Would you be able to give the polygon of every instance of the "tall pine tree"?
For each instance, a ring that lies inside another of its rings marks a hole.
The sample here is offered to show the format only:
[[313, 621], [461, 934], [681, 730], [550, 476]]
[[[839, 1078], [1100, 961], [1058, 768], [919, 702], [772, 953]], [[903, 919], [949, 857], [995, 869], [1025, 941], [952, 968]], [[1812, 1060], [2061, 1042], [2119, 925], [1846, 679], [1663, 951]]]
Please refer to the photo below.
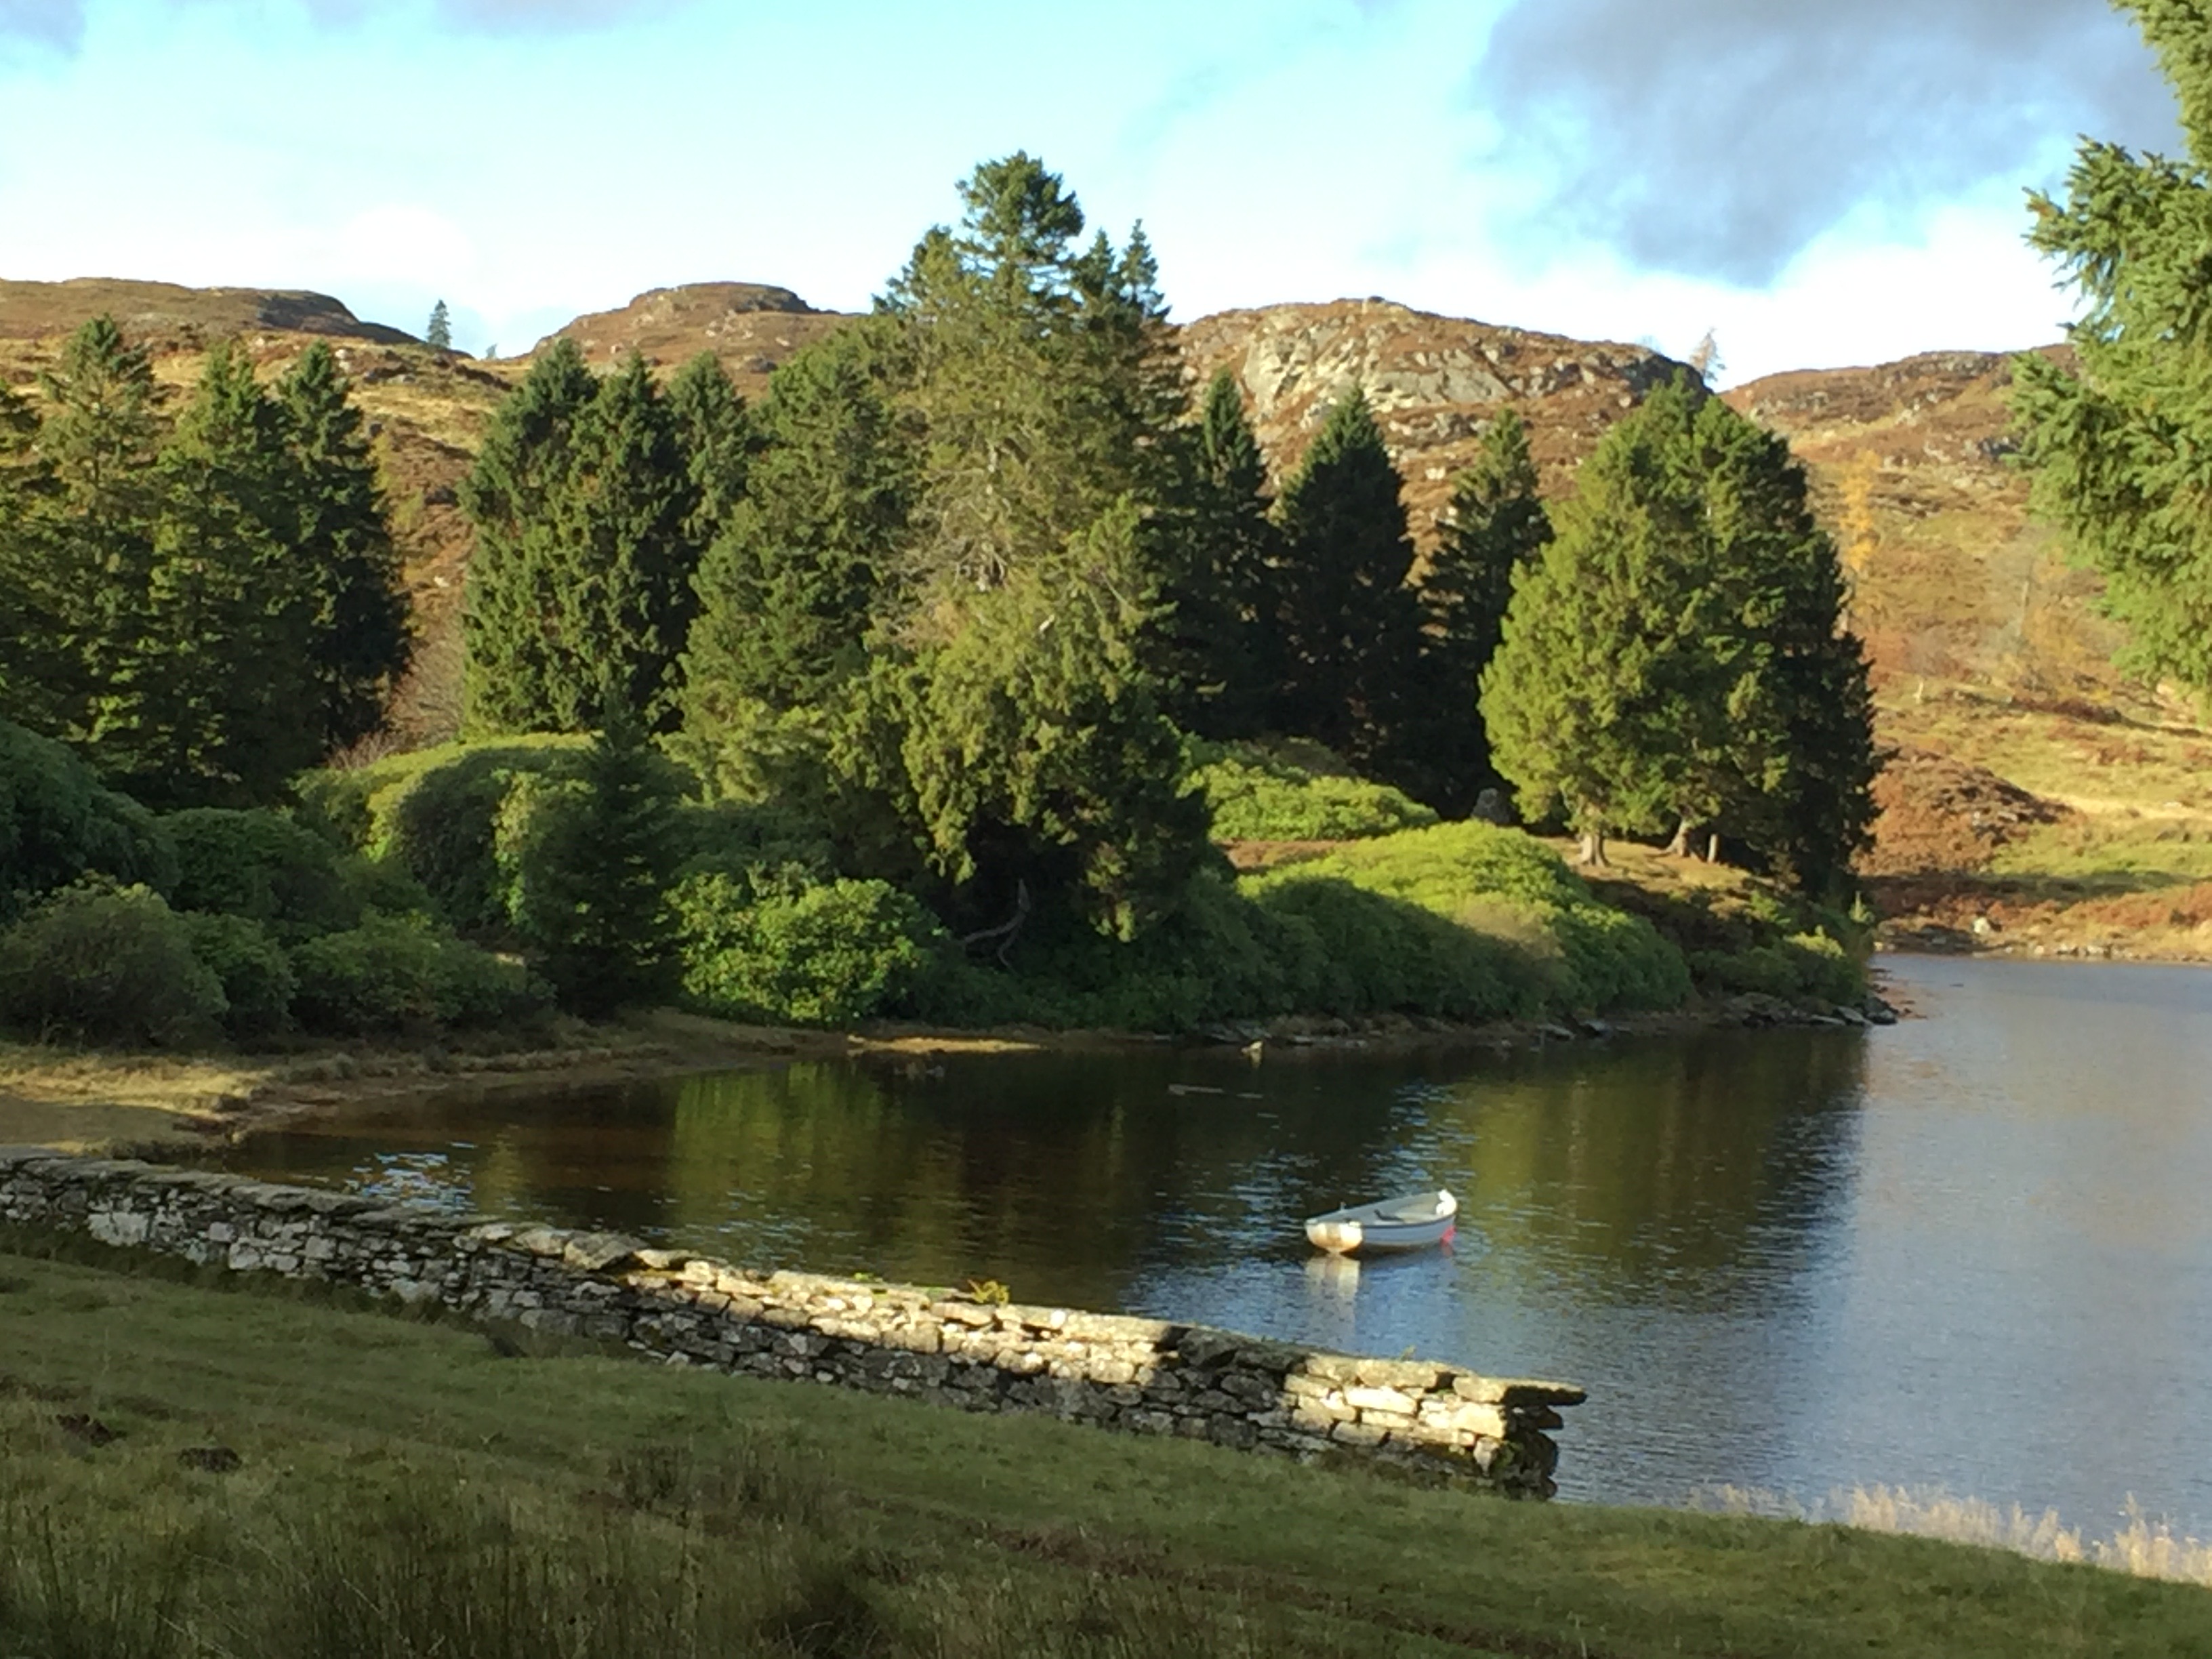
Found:
[[1419, 603], [1407, 581], [1415, 558], [1401, 494], [1401, 483], [1364, 392], [1355, 390], [1334, 406], [1279, 505], [1284, 548], [1273, 586], [1272, 650], [1282, 677], [1273, 722], [1281, 732], [1319, 741], [1359, 767], [1386, 763], [1394, 741], [1414, 708], [1421, 644]]
[[751, 454], [757, 441], [744, 398], [738, 394], [719, 359], [712, 351], [702, 351], [687, 362], [669, 384], [667, 397], [679, 444], [686, 457], [689, 478], [696, 496], [696, 507], [685, 532], [697, 548], [709, 548], [745, 493]]
[[2081, 296], [2084, 314], [2068, 330], [2077, 368], [2032, 354], [2015, 359], [2013, 408], [2039, 512], [2061, 526], [2075, 550], [2104, 574], [2106, 607], [2129, 628], [2128, 664], [2148, 678], [2172, 677], [2204, 697], [2212, 690], [2212, 6], [2201, 0], [2118, 0], [2134, 16], [2178, 97], [2185, 155], [2136, 154], [2116, 143], [2084, 140], [2061, 198], [2034, 195], [2032, 245], [2055, 261]]
[[1516, 570], [1540, 556], [1553, 534], [1543, 502], [1524, 421], [1509, 408], [1492, 422], [1475, 462], [1456, 476], [1440, 526], [1441, 538], [1418, 590], [1423, 624], [1418, 705], [1402, 728], [1388, 769], [1394, 781], [1449, 816], [1470, 811], [1481, 790], [1502, 782], [1492, 766], [1478, 704], [1480, 675], [1496, 651]]
[[286, 490], [294, 559], [308, 591], [307, 648], [313, 685], [316, 729], [325, 752], [343, 749], [381, 727], [393, 689], [410, 661], [409, 604], [363, 421], [331, 350], [318, 340], [298, 360], [277, 389], [290, 474]]
[[38, 421], [27, 402], [5, 386], [0, 386], [0, 720], [50, 734], [63, 725], [64, 711], [58, 691], [75, 675], [60, 652], [61, 629], [53, 536], [56, 529], [50, 505], [51, 470], [37, 453]]
[[696, 605], [692, 580], [700, 551], [689, 537], [699, 500], [672, 410], [638, 357], [603, 380], [594, 379], [571, 341], [554, 345], [497, 412], [461, 499], [477, 532], [466, 613], [468, 726], [476, 732], [581, 731], [592, 726], [606, 687], [662, 729], [674, 724], [680, 688], [680, 653]]

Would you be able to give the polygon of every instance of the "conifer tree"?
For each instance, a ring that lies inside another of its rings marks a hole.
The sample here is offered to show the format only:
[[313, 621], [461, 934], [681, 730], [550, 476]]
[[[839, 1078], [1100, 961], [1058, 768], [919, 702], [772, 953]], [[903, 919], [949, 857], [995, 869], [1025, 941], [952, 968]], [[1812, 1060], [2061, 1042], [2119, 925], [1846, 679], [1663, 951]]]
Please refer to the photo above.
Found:
[[2106, 609], [2127, 625], [2131, 642], [2124, 661], [2147, 677], [2170, 677], [2202, 695], [2212, 694], [2212, 520], [2205, 514], [2204, 455], [2212, 453], [2212, 271], [2204, 257], [2212, 211], [2212, 11], [2203, 0], [2122, 0], [2154, 52], [2179, 104], [2185, 155], [2136, 154], [2116, 143], [2084, 139], [2061, 198], [2034, 194], [2032, 245], [2055, 261], [2081, 296], [2084, 314], [2068, 329], [2078, 368], [2032, 353], [2015, 359], [2013, 407], [2038, 511], [2062, 527], [2074, 549], [2105, 574]]
[[0, 719], [47, 735], [61, 727], [64, 714], [57, 692], [74, 674], [59, 651], [62, 630], [55, 582], [54, 526], [49, 503], [51, 470], [37, 453], [38, 422], [27, 402], [5, 386], [0, 386]]
[[1584, 462], [1555, 541], [1516, 575], [1500, 645], [1484, 677], [1481, 704], [1498, 768], [1516, 784], [1523, 813], [1537, 820], [1559, 814], [1585, 837], [1585, 857], [1601, 862], [1607, 832], [1655, 833], [1674, 824], [1681, 846], [1694, 825], [1724, 832], [1804, 886], [1827, 889], [1844, 880], [1871, 816], [1868, 789], [1875, 769], [1863, 658], [1857, 641], [1838, 627], [1843, 585], [1833, 547], [1811, 519], [1803, 475], [1781, 441], [1684, 381], [1658, 390]]
[[117, 654], [114, 670], [95, 686], [87, 750], [94, 764], [137, 799], [156, 806], [256, 804], [277, 798], [292, 775], [320, 758], [323, 743], [316, 722], [301, 715], [315, 705], [308, 657], [313, 595], [287, 533], [290, 471], [281, 411], [257, 385], [250, 361], [226, 345], [214, 350], [156, 469], [161, 493], [147, 586], [145, 625]]
[[51, 533], [36, 544], [34, 590], [43, 596], [52, 649], [45, 678], [51, 697], [46, 731], [54, 736], [82, 740], [90, 726], [93, 689], [111, 680], [125, 657], [137, 654], [148, 624], [153, 528], [161, 494], [154, 465], [161, 429], [158, 392], [145, 349], [128, 344], [112, 319], [104, 315], [84, 323], [65, 343], [58, 368], [41, 377], [46, 404], [37, 445], [51, 477]]
[[441, 298], [434, 302], [426, 328], [425, 343], [434, 349], [443, 351], [452, 348], [452, 334], [449, 312], [446, 302]]
[[684, 854], [675, 808], [680, 793], [676, 768], [653, 749], [641, 722], [615, 692], [603, 704], [595, 735], [576, 779], [538, 799], [520, 855], [513, 919], [565, 1007], [592, 1018], [655, 1000], [673, 988], [674, 921], [665, 899]]
[[572, 341], [555, 344], [497, 412], [461, 499], [477, 532], [465, 623], [469, 728], [480, 732], [588, 730], [603, 687], [609, 686], [655, 726], [672, 725], [679, 690], [679, 657], [696, 603], [691, 580], [699, 553], [686, 535], [698, 501], [669, 404], [637, 357], [601, 382], [590, 374]]
[[848, 329], [805, 350], [778, 369], [759, 414], [760, 453], [750, 461], [747, 489], [703, 560], [696, 582], [702, 607], [691, 631], [685, 667], [690, 725], [696, 732], [726, 723], [747, 702], [779, 713], [818, 704], [865, 665], [865, 638], [880, 587], [904, 550], [915, 488], [914, 450], [899, 431], [862, 329]]
[[1507, 408], [1492, 422], [1476, 461], [1455, 477], [1439, 544], [1418, 590], [1424, 629], [1419, 666], [1421, 684], [1417, 709], [1407, 722], [1389, 770], [1401, 787], [1450, 816], [1470, 810], [1480, 791], [1501, 781], [1492, 765], [1478, 703], [1480, 675], [1496, 651], [1516, 569], [1540, 557], [1553, 535], [1529, 449], [1527, 426], [1516, 411]]
[[680, 447], [686, 457], [690, 481], [698, 502], [686, 531], [687, 538], [700, 550], [711, 546], [734, 508], [745, 495], [751, 453], [757, 441], [744, 398], [737, 392], [719, 358], [711, 351], [700, 351], [671, 381], [666, 395]]
[[1224, 368], [1210, 381], [1188, 447], [1191, 473], [1186, 511], [1167, 537], [1170, 558], [1164, 595], [1173, 611], [1164, 673], [1179, 688], [1175, 710], [1188, 730], [1216, 740], [1253, 737], [1265, 730], [1280, 676], [1269, 652], [1274, 635], [1262, 624], [1269, 611], [1280, 538], [1271, 516], [1266, 464], [1244, 410], [1242, 391], [1234, 375]]
[[361, 412], [329, 347], [318, 340], [297, 362], [277, 389], [291, 472], [287, 491], [293, 554], [309, 592], [308, 650], [319, 736], [325, 752], [344, 748], [381, 726], [392, 690], [410, 661], [409, 603]]
[[1275, 724], [1285, 732], [1314, 738], [1358, 765], [1382, 761], [1413, 705], [1421, 642], [1419, 605], [1407, 580], [1414, 559], [1397, 474], [1364, 392], [1355, 390], [1334, 405], [1279, 506], [1284, 549], [1276, 575], [1271, 632], [1282, 678]]

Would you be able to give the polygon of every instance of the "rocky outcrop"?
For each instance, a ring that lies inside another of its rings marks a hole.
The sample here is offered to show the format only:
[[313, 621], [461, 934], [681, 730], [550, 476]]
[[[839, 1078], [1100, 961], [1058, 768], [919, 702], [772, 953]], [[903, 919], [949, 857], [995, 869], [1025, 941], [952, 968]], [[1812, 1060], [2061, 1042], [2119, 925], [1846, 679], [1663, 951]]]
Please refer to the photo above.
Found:
[[842, 1386], [980, 1411], [1036, 1413], [1130, 1432], [1179, 1437], [1306, 1458], [1340, 1454], [1384, 1459], [1520, 1496], [1550, 1496], [1559, 1408], [1582, 1402], [1583, 1390], [1558, 1383], [1490, 1378], [1438, 1362], [1355, 1357], [1170, 1322], [986, 1301], [945, 1291], [787, 1272], [755, 1273], [690, 1253], [651, 1249], [622, 1237], [522, 1225], [438, 1209], [135, 1162], [69, 1158], [42, 1149], [0, 1149], [0, 1224], [82, 1232], [105, 1243], [245, 1271], [330, 1281], [409, 1304], [435, 1303], [468, 1317], [614, 1342], [663, 1360], [752, 1376]]
[[678, 366], [704, 350], [714, 353], [746, 396], [757, 398], [774, 368], [850, 319], [845, 313], [815, 310], [790, 289], [764, 284], [719, 281], [649, 290], [619, 309], [580, 316], [538, 343], [533, 355], [556, 339], [571, 338], [593, 366], [604, 367], [635, 352], [657, 365]]
[[76, 278], [57, 283], [0, 280], [0, 338], [29, 340], [68, 334], [89, 318], [108, 313], [133, 340], [213, 341], [261, 331], [323, 336], [386, 344], [417, 343], [414, 337], [395, 328], [361, 320], [343, 303], [330, 296], [307, 291], [224, 288], [196, 289], [163, 283], [106, 278]]

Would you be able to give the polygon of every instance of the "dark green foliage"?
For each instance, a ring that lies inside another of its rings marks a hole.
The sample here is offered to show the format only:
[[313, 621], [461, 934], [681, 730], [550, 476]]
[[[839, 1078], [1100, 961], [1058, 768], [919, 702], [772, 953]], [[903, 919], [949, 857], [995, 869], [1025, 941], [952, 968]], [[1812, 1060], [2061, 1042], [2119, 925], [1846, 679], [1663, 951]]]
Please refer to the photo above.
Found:
[[434, 302], [426, 326], [425, 343], [434, 349], [443, 351], [452, 348], [452, 336], [449, 309], [441, 297]]
[[1417, 703], [1395, 735], [1389, 773], [1416, 795], [1451, 816], [1465, 816], [1482, 789], [1504, 783], [1491, 764], [1488, 743], [1478, 705], [1480, 675], [1497, 649], [1516, 570], [1540, 558], [1553, 533], [1522, 417], [1509, 408], [1492, 422], [1477, 461], [1455, 477], [1440, 542], [1418, 591], [1423, 627]]
[[1202, 737], [1217, 739], [1250, 737], [1266, 729], [1281, 681], [1277, 635], [1262, 623], [1270, 614], [1281, 538], [1271, 515], [1265, 461], [1244, 411], [1242, 392], [1234, 376], [1224, 368], [1210, 382], [1190, 447], [1193, 471], [1184, 521], [1170, 532], [1164, 595], [1173, 612], [1165, 630], [1164, 672], [1178, 690], [1175, 712], [1186, 728]]
[[752, 456], [758, 441], [743, 398], [737, 392], [720, 360], [712, 351], [701, 351], [669, 383], [667, 401], [696, 504], [685, 536], [695, 549], [711, 547], [735, 507], [747, 495]]
[[287, 953], [265, 926], [243, 915], [189, 912], [180, 916], [192, 954], [218, 981], [225, 1000], [221, 1026], [234, 1041], [249, 1042], [280, 1034], [290, 1025], [290, 1005], [297, 985]]
[[817, 704], [864, 664], [866, 635], [878, 589], [905, 544], [915, 483], [913, 447], [898, 430], [865, 333], [848, 330], [801, 353], [777, 371], [758, 419], [762, 450], [750, 463], [744, 498], [730, 507], [696, 578], [701, 607], [686, 657], [687, 726], [694, 738], [709, 740], [751, 703], [778, 711]]
[[1556, 541], [1517, 575], [1500, 646], [1485, 677], [1482, 704], [1498, 769], [1516, 784], [1523, 812], [1538, 820], [1558, 813], [1584, 834], [1657, 832], [1676, 823], [1714, 826], [1809, 890], [1842, 882], [1871, 821], [1872, 713], [1859, 641], [1838, 627], [1843, 589], [1833, 547], [1812, 519], [1803, 476], [1781, 441], [1685, 382], [1657, 390], [1636, 415], [1617, 425], [1584, 465]]
[[1702, 988], [1721, 993], [1753, 992], [1787, 1000], [1812, 999], [1832, 1004], [1856, 1004], [1866, 995], [1865, 972], [1841, 945], [1824, 933], [1812, 933], [1730, 951], [1692, 951], [1688, 956], [1689, 967]]
[[64, 745], [0, 720], [0, 923], [11, 920], [31, 900], [91, 873], [163, 890], [176, 877], [175, 852], [162, 826], [138, 803], [101, 786], [88, 767]]
[[440, 1026], [464, 1027], [526, 1019], [544, 1011], [546, 996], [519, 963], [505, 961], [434, 926], [423, 918], [370, 915], [356, 928], [309, 939], [291, 952], [297, 983], [292, 1010], [302, 1026], [322, 1036], [345, 1036], [416, 1031]]
[[315, 728], [324, 754], [343, 749], [381, 726], [392, 691], [410, 662], [409, 603], [362, 416], [328, 345], [317, 340], [301, 356], [276, 387], [290, 473], [285, 492], [291, 556], [306, 586], [307, 666], [315, 701]]
[[680, 925], [684, 1000], [701, 1012], [725, 1018], [843, 1027], [899, 1007], [930, 966], [939, 927], [916, 900], [883, 882], [848, 879], [763, 892], [726, 874], [703, 874], [687, 878], [672, 896]]
[[1421, 642], [1420, 607], [1407, 581], [1414, 561], [1398, 477], [1364, 393], [1356, 391], [1334, 406], [1279, 504], [1284, 549], [1272, 587], [1271, 650], [1280, 680], [1273, 724], [1283, 733], [1313, 738], [1361, 767], [1383, 761], [1413, 708]]
[[673, 411], [641, 357], [600, 381], [591, 375], [572, 341], [558, 341], [496, 412], [460, 500], [477, 530], [466, 610], [468, 726], [475, 732], [589, 730], [609, 685], [659, 726], [672, 725], [680, 687], [678, 658], [696, 605], [692, 580], [700, 550], [690, 539], [700, 504]]
[[309, 712], [317, 706], [308, 661], [313, 606], [307, 579], [288, 532], [289, 468], [282, 412], [255, 383], [250, 361], [225, 346], [211, 352], [198, 389], [159, 460], [161, 500], [146, 579], [144, 622], [116, 647], [112, 670], [94, 685], [87, 749], [100, 769], [149, 805], [246, 804], [276, 799], [291, 776], [321, 757], [322, 733]]
[[204, 1040], [212, 1035], [227, 1006], [220, 981], [194, 954], [189, 929], [158, 895], [143, 887], [85, 885], [62, 890], [0, 936], [0, 1025], [34, 1039], [126, 1046], [175, 1046]]
[[662, 998], [673, 988], [677, 974], [675, 924], [666, 896], [685, 852], [673, 768], [650, 747], [633, 714], [611, 698], [601, 731], [567, 780], [529, 781], [501, 809], [501, 863], [510, 872], [509, 917], [565, 1006], [592, 1016]]
[[2149, 679], [2169, 676], [2202, 695], [2212, 691], [2212, 499], [2203, 459], [2212, 451], [2212, 277], [2204, 256], [2212, 224], [2212, 59], [2203, 49], [2212, 17], [2203, 0], [2122, 0], [2155, 52], [2181, 106], [2185, 155], [2137, 155], [2117, 144], [2084, 139], [2060, 200], [2034, 193], [2032, 245], [2053, 260], [2079, 295], [2084, 312], [2068, 331], [2078, 368], [2034, 353], [2014, 359], [2014, 411], [2038, 511], [2062, 527], [2075, 550], [2106, 576], [2105, 606], [2129, 628], [2128, 665]]
[[52, 467], [38, 451], [39, 422], [27, 403], [10, 388], [0, 384], [0, 718], [48, 732], [61, 730], [82, 666], [74, 661], [64, 624], [68, 594], [58, 549]]
[[1381, 836], [1436, 823], [1437, 812], [1395, 789], [1353, 776], [1316, 745], [1193, 744], [1188, 756], [1192, 781], [1207, 805], [1212, 838], [1218, 842], [1255, 840], [1285, 841], [1339, 841]]
[[288, 942], [351, 927], [360, 920], [362, 902], [339, 866], [341, 855], [328, 840], [276, 810], [204, 808], [165, 815], [160, 823], [176, 849], [177, 877], [168, 896], [175, 909], [237, 916], [262, 925]]

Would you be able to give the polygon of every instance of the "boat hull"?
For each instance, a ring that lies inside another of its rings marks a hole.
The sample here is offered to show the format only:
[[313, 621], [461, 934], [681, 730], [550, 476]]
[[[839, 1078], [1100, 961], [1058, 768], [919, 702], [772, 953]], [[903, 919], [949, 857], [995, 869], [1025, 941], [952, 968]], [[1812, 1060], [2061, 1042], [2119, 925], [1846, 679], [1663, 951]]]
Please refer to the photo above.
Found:
[[1354, 1206], [1309, 1218], [1304, 1224], [1309, 1242], [1320, 1249], [1340, 1255], [1414, 1250], [1432, 1247], [1450, 1237], [1455, 1227], [1456, 1200], [1448, 1192], [1441, 1191], [1366, 1206]]

